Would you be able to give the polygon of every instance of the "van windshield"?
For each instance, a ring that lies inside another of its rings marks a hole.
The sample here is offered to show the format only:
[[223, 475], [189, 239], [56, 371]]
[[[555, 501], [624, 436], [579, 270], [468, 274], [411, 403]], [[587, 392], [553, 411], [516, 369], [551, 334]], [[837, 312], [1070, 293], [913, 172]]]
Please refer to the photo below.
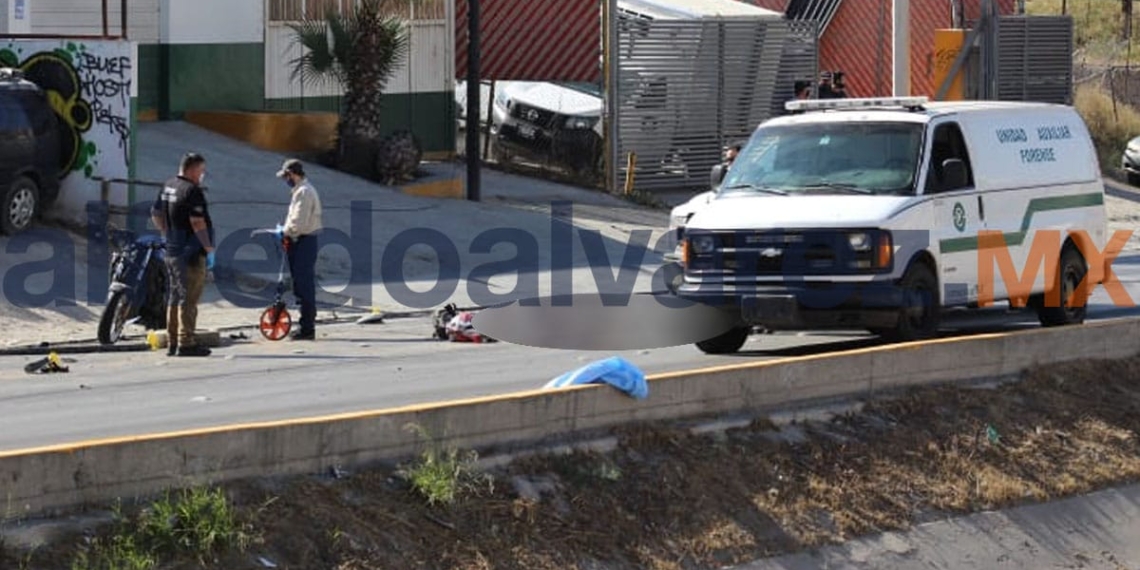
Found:
[[723, 192], [863, 194], [913, 194], [924, 126], [919, 123], [828, 122], [824, 123], [760, 127], [734, 162], [720, 187]]

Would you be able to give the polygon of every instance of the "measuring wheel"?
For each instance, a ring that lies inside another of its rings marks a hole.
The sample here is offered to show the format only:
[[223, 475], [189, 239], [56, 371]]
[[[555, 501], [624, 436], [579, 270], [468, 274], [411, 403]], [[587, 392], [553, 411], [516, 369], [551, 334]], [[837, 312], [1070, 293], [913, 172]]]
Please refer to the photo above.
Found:
[[291, 316], [283, 303], [279, 303], [266, 309], [262, 314], [259, 323], [259, 328], [262, 335], [267, 339], [273, 341], [283, 340], [290, 332], [292, 324]]

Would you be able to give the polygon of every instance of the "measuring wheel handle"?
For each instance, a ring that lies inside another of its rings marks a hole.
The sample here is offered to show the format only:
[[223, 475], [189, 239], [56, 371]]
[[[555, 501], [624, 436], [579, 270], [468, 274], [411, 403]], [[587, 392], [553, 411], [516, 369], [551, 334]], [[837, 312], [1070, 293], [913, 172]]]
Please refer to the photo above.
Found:
[[267, 339], [273, 341], [278, 341], [284, 339], [290, 332], [292, 325], [292, 321], [291, 316], [284, 303], [278, 303], [264, 310], [259, 321], [259, 329], [262, 335]]

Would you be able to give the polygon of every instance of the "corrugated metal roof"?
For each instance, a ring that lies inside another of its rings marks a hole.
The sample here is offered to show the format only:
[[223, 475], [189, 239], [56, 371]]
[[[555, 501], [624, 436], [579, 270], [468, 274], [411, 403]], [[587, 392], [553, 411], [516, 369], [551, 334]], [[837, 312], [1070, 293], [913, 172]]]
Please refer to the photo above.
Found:
[[748, 3], [736, 0], [619, 0], [619, 7], [624, 9], [647, 13], [656, 18], [698, 18], [706, 16], [750, 16], [783, 17], [783, 13], [778, 11], [765, 9]]

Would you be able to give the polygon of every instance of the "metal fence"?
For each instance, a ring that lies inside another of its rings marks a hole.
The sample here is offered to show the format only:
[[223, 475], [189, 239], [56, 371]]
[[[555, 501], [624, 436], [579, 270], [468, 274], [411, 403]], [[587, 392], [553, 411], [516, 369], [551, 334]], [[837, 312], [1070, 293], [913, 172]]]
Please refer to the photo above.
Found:
[[611, 188], [622, 188], [627, 176], [627, 159], [632, 152], [635, 160], [633, 190], [649, 191], [692, 189], [707, 186], [709, 169], [720, 161], [725, 143], [748, 138], [761, 122], [783, 112], [783, 104], [792, 97], [795, 80], [813, 80], [817, 71], [816, 22], [775, 19], [735, 18], [661, 21], [624, 17], [618, 30], [615, 104], [617, 137], [613, 144], [614, 178]]
[[1029, 101], [1066, 104], [1072, 104], [1074, 75], [1073, 66], [1073, 19], [1068, 16], [1003, 16], [998, 19], [997, 42], [996, 99], [1011, 101]]

